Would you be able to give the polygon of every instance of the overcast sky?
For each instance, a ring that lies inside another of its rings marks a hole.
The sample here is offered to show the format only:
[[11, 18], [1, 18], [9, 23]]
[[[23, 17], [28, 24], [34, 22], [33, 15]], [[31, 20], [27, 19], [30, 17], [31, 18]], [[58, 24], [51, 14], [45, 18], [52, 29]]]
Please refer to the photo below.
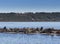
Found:
[[60, 12], [60, 0], [0, 0], [0, 12]]

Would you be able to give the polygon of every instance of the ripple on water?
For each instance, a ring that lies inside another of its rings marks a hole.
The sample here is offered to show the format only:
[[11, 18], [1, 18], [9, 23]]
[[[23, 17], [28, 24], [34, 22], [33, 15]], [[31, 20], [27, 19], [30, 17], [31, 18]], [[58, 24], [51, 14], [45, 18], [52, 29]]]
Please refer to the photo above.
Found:
[[5, 33], [0, 33], [0, 43], [3, 44], [60, 44], [60, 36], [54, 36], [46, 35], [36, 34], [32, 35], [24, 34], [5, 34], [7, 33], [3, 34]]

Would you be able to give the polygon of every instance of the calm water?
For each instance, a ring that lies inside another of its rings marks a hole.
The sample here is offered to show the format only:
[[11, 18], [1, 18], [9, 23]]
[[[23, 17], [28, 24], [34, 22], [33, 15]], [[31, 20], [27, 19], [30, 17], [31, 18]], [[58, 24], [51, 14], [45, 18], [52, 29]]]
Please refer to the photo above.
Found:
[[0, 33], [0, 44], [60, 44], [60, 36], [55, 36], [45, 35], [37, 34], [33, 35], [21, 34], [5, 34], [7, 33], [3, 34], [5, 33]]
[[[12, 34], [4, 33], [0, 33], [0, 44], [60, 44], [60, 36], [55, 36], [57, 35], [52, 36], [48, 35], [36, 34], [32, 35], [24, 34]], [[60, 22], [0, 22], [0, 26], [1, 28], [5, 26], [8, 28], [10, 27], [11, 28], [15, 28], [15, 27], [19, 28], [28, 27], [36, 27], [34, 28], [43, 26], [44, 28], [51, 27], [57, 28], [60, 29]]]
[[44, 28], [51, 28], [49, 27], [54, 28], [60, 29], [60, 22], [0, 22], [0, 26], [2, 29], [5, 25], [7, 28], [20, 28], [27, 27], [32, 28], [30, 27], [35, 28], [39, 27], [39, 29], [42, 25]]

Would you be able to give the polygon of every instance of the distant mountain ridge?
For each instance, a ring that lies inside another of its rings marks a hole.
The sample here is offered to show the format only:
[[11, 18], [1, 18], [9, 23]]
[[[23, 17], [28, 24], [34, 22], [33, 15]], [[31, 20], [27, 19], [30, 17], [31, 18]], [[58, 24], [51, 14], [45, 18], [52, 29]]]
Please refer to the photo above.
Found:
[[18, 21], [16, 22], [24, 21], [22, 22], [27, 21], [60, 21], [60, 12], [50, 12], [52, 13], [44, 12], [39, 12], [33, 13], [33, 12], [21, 13], [16, 13], [13, 12], [9, 13], [0, 13], [0, 21]]

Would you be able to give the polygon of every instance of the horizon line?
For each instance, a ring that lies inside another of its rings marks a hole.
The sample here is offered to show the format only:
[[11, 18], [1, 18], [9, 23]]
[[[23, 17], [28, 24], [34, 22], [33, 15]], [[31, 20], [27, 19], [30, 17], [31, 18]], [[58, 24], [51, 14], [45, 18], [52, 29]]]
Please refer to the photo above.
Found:
[[60, 11], [56, 12], [58, 11], [54, 11], [50, 12], [52, 11], [48, 12], [49, 11], [46, 12], [42, 11], [38, 12], [40, 11], [34, 12], [16, 12], [12, 11], [14, 12], [0, 12], [1, 13], [60, 13]]

